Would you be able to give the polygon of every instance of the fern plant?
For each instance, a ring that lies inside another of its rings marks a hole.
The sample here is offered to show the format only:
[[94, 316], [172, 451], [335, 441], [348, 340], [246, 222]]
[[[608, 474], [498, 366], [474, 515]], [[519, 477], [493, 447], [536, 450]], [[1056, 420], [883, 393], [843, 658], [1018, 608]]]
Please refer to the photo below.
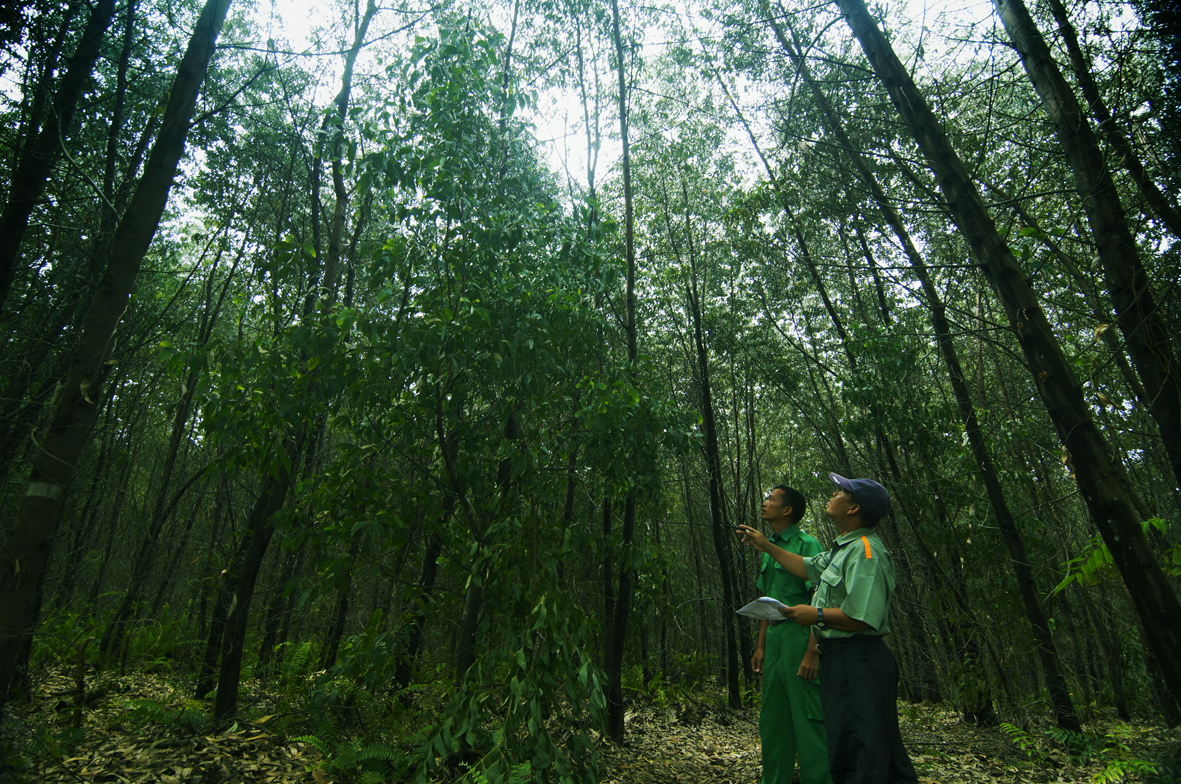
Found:
[[1157, 766], [1144, 760], [1132, 759], [1116, 759], [1108, 763], [1103, 770], [1096, 774], [1092, 779], [1093, 784], [1117, 784], [1128, 780], [1130, 776], [1142, 780], [1145, 775], [1155, 775], [1158, 771]]
[[1001, 728], [1014, 744], [1032, 761], [1042, 763], [1046, 761], [1046, 757], [1040, 750], [1036, 739], [1027, 732], [1012, 724], [1003, 722]]
[[1050, 728], [1045, 733], [1053, 740], [1065, 747], [1070, 756], [1081, 762], [1088, 762], [1101, 758], [1109, 749], [1114, 750], [1122, 747], [1115, 741], [1106, 737], [1057, 728]]
[[[533, 774], [531, 761], [525, 761], [511, 766], [507, 778], [503, 780], [503, 784], [525, 784], [533, 781]], [[468, 776], [473, 784], [494, 784], [483, 769], [471, 769]]]
[[380, 784], [388, 780], [401, 779], [409, 766], [409, 755], [399, 748], [382, 743], [364, 744], [358, 740], [347, 743], [333, 744], [315, 735], [303, 735], [294, 739], [309, 744], [316, 748], [324, 757], [320, 767], [327, 774], [341, 774], [368, 784]]

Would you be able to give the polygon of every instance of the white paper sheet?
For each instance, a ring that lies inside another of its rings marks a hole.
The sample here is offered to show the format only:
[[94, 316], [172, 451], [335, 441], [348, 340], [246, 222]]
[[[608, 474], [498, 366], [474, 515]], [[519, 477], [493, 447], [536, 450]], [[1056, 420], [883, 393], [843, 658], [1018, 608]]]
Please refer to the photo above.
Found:
[[763, 596], [735, 611], [739, 614], [763, 620], [776, 621], [784, 620], [784, 616], [777, 609], [788, 606], [771, 597]]

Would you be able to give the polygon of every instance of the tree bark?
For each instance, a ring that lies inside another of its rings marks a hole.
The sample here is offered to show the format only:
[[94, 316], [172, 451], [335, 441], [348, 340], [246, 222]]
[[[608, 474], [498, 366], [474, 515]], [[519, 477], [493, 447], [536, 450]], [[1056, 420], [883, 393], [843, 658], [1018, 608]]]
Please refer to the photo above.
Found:
[[[726, 667], [728, 703], [732, 709], [741, 709], [740, 666], [738, 652], [736, 615], [728, 610], [736, 606], [732, 562], [731, 542], [733, 537], [723, 521], [722, 471], [709, 370], [709, 359], [702, 325], [701, 296], [698, 284], [696, 256], [688, 213], [689, 202], [687, 186], [682, 179], [682, 185], [686, 211], [687, 252], [690, 271], [690, 284], [686, 291], [692, 325], [700, 392], [702, 397], [702, 411], [704, 442], [710, 504], [711, 529], [723, 587], [722, 617], [726, 647]], [[666, 199], [665, 210], [670, 242], [678, 261], [681, 257]]]
[[[425, 626], [427, 609], [433, 602], [432, 594], [438, 570], [438, 558], [442, 551], [442, 536], [438, 530], [429, 536], [424, 552], [418, 585], [419, 591], [412, 615], [406, 626], [405, 636], [406, 640], [395, 669], [394, 682], [397, 689], [405, 689], [410, 685], [414, 668], [421, 645]], [[444, 528], [454, 512], [455, 502], [454, 496], [449, 495], [444, 501], [444, 511], [440, 526], [440, 531]]]
[[123, 127], [130, 61], [135, 42], [137, 0], [128, 0], [125, 13], [123, 46], [117, 71], [115, 99], [107, 135], [107, 148], [104, 166], [103, 191], [106, 201], [102, 206], [102, 218], [100, 224], [100, 236], [105, 238], [114, 230], [118, 216], [112, 209], [115, 203], [115, 182], [118, 159], [118, 146]]
[[[1141, 400], [1157, 423], [1174, 475], [1174, 488], [1181, 487], [1181, 379], [1172, 335], [1165, 324], [1137, 246], [1099, 142], [1022, 0], [994, 0], [994, 5], [1051, 120], [1075, 176], [1075, 185], [1080, 195], [1125, 343], [1148, 396]], [[1181, 690], [1181, 672], [1175, 677]]]
[[273, 516], [281, 510], [301, 455], [305, 436], [302, 432], [286, 442], [287, 461], [280, 461], [278, 476], [267, 474], [260, 494], [251, 513], [244, 550], [234, 577], [233, 594], [229, 601], [220, 648], [221, 660], [214, 711], [214, 721], [225, 722], [236, 713], [243, 654], [250, 609], [259, 572], [275, 529]]
[[1115, 120], [1100, 93], [1078, 40], [1077, 33], [1061, 0], [1050, 0], [1049, 5], [1057, 23], [1075, 74], [1092, 115], [1097, 122], [1097, 129], [1102, 129], [1106, 138], [1122, 160], [1125, 168], [1149, 208], [1176, 237], [1181, 238], [1181, 210], [1169, 201], [1145, 169], [1130, 140]]
[[[142, 261], [161, 218], [185, 143], [200, 86], [204, 78], [231, 0], [209, 0], [202, 11], [171, 88], [162, 127], [132, 201], [115, 231], [103, 279], [95, 290], [74, 357], [74, 363], [38, 455], [4, 552], [0, 556], [0, 691], [5, 691], [15, 668], [21, 639], [32, 632], [33, 606], [45, 576], [67, 488], [95, 420], [95, 402], [107, 372], [116, 327], [126, 308]], [[0, 692], [0, 708], [5, 698]]]
[[0, 217], [0, 310], [5, 306], [15, 278], [16, 265], [29, 217], [44, 193], [48, 179], [57, 162], [61, 145], [78, 102], [90, 83], [90, 78], [102, 48], [102, 42], [115, 12], [115, 0], [99, 0], [92, 8], [89, 19], [57, 91], [48, 119], [21, 152], [10, 186], [8, 200]]
[[327, 636], [327, 643], [320, 669], [327, 670], [335, 665], [348, 615], [350, 603], [350, 595], [353, 582], [352, 575], [352, 565], [359, 551], [360, 537], [354, 534], [351, 538], [346, 556], [346, 584], [338, 593], [332, 617]]
[[[627, 628], [630, 611], [632, 587], [631, 550], [636, 518], [636, 491], [632, 488], [626, 493], [621, 534], [621, 556], [618, 593], [615, 598], [614, 615], [611, 626], [611, 637], [607, 640], [606, 663], [607, 734], [611, 739], [621, 740], [625, 733], [624, 708], [622, 690], [622, 674]], [[626, 272], [625, 326], [629, 375], [633, 380], [637, 355], [634, 235], [634, 213], [628, 132], [627, 89], [618, 0], [612, 0], [613, 35], [617, 69], [625, 217], [624, 221]]]
[[1078, 384], [1036, 296], [988, 212], [983, 199], [940, 124], [887, 41], [870, 16], [863, 0], [839, 0], [840, 7], [875, 71], [934, 172], [954, 220], [1003, 305], [1025, 355], [1037, 389], [1072, 462], [1080, 492], [1128, 588], [1152, 652], [1162, 665], [1170, 692], [1181, 697], [1181, 627], [1167, 619], [1181, 617], [1181, 604], [1149, 547], [1123, 485], [1119, 469], [1107, 454], [1107, 443], [1091, 417]]
[[[1081, 729], [1059, 661], [1046, 613], [1040, 598], [1017, 526], [979, 423], [954, 342], [954, 337], [941, 296], [901, 217], [857, 146], [850, 139], [836, 111], [813, 77], [797, 46], [782, 33], [778, 24], [772, 21], [776, 34], [822, 110], [829, 130], [835, 136], [899, 242], [921, 286], [930, 314], [939, 350], [950, 379], [954, 396], [973, 456], [986, 487], [988, 497], [1008, 551], [1034, 637], [1059, 728], [1077, 732]], [[883, 297], [879, 288], [879, 301], [884, 320], [889, 323]], [[858, 232], [863, 251], [868, 257], [870, 252], [862, 233]]]

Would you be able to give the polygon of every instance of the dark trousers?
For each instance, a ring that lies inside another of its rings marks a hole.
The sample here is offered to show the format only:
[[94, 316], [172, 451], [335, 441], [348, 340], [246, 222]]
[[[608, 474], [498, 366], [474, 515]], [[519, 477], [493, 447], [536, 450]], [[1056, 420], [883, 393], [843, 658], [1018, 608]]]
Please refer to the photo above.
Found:
[[917, 784], [918, 778], [900, 737], [896, 705], [898, 672], [893, 655], [880, 637], [856, 635], [852, 637], [821, 642], [820, 690], [824, 713], [831, 776], [834, 784]]

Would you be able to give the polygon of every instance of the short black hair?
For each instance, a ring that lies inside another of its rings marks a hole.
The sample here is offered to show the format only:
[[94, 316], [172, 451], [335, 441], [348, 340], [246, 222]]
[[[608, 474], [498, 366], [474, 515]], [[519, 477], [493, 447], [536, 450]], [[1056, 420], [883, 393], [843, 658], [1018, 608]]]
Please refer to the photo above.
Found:
[[782, 490], [784, 494], [784, 505], [792, 507], [792, 524], [796, 524], [802, 519], [806, 512], [806, 500], [800, 492], [786, 485], [781, 484], [774, 487], [773, 490]]

